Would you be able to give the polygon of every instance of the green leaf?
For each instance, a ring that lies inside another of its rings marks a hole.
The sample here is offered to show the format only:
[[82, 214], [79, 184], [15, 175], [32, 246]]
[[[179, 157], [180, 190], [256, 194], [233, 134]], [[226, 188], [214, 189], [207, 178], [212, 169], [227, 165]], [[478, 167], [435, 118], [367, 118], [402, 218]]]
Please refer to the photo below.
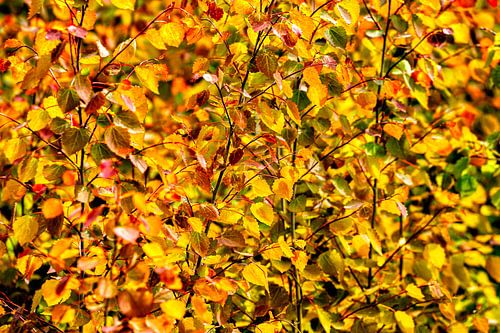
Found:
[[72, 89], [63, 89], [59, 91], [57, 98], [58, 103], [60, 107], [63, 112], [68, 112], [72, 110], [73, 110], [80, 105], [80, 99], [77, 92]]
[[294, 90], [293, 92], [292, 101], [296, 104], [299, 109], [299, 111], [301, 111], [307, 107], [311, 103], [308, 97], [306, 92], [299, 90]]
[[144, 131], [144, 130], [137, 116], [134, 112], [130, 111], [121, 111], [116, 113], [115, 118], [115, 123], [120, 126], [128, 129], [133, 133], [139, 133]]
[[50, 129], [56, 134], [61, 134], [65, 132], [70, 126], [69, 122], [61, 118], [57, 117], [55, 118], [54, 118], [50, 124]]
[[62, 138], [62, 145], [65, 152], [69, 155], [71, 155], [83, 149], [87, 144], [90, 138], [87, 130], [82, 128], [69, 128], [63, 133]]
[[303, 212], [305, 211], [307, 198], [305, 195], [300, 195], [298, 196], [290, 202], [288, 209], [291, 212], [300, 213], [298, 212]]
[[498, 209], [500, 209], [500, 189], [497, 189], [495, 193], [492, 195], [491, 200], [492, 204]]
[[467, 174], [462, 176], [458, 179], [458, 180], [455, 186], [460, 195], [464, 197], [474, 194], [477, 188], [478, 184], [477, 180], [472, 176]]
[[344, 196], [351, 196], [352, 193], [348, 183], [345, 179], [339, 176], [335, 176], [332, 181], [337, 190]]
[[118, 156], [125, 157], [133, 150], [130, 146], [131, 140], [129, 132], [125, 128], [116, 126], [112, 126], [107, 129], [104, 134], [105, 142], [111, 151], [118, 155]]
[[343, 280], [345, 265], [343, 259], [336, 249], [330, 251], [322, 253], [318, 259], [318, 263], [322, 270], [327, 274], [335, 277], [339, 279], [339, 280]]
[[386, 153], [384, 147], [374, 142], [370, 142], [364, 145], [364, 146], [368, 156], [383, 157], [384, 157]]
[[402, 149], [399, 141], [392, 137], [390, 137], [387, 142], [386, 145], [387, 151], [393, 156], [399, 158], [404, 158], [404, 153]]
[[61, 178], [66, 169], [63, 165], [57, 164], [51, 164], [49, 165], [45, 165], [43, 168], [43, 176], [49, 181], [53, 181], [57, 180]]
[[109, 149], [107, 145], [102, 143], [98, 143], [91, 146], [91, 155], [95, 162], [98, 164], [104, 159], [108, 159], [114, 156], [113, 152]]
[[325, 37], [328, 42], [333, 46], [344, 48], [346, 47], [347, 43], [347, 36], [346, 32], [344, 28], [340, 26], [336, 26], [338, 27], [333, 27], [326, 31], [325, 32]]

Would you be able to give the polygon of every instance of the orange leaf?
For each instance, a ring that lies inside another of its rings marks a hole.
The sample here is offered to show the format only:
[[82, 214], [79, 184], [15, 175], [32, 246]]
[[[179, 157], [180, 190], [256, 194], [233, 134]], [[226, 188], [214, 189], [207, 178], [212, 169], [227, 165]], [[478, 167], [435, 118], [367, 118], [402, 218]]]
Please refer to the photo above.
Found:
[[42, 205], [42, 212], [44, 216], [46, 219], [50, 219], [55, 218], [63, 214], [63, 206], [61, 200], [56, 198], [49, 198], [49, 199], [45, 201]]

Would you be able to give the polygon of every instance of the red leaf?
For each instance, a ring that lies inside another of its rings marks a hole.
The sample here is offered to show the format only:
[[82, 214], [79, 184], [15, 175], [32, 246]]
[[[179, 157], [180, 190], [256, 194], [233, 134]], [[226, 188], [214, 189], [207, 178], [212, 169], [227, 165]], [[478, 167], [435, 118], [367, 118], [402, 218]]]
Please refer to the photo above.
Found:
[[5, 59], [0, 59], [0, 72], [4, 73], [5, 72], [8, 70], [11, 64], [11, 62], [9, 60]]
[[221, 19], [222, 18], [224, 13], [223, 9], [217, 6], [215, 2], [210, 2], [208, 5], [208, 12], [207, 10], [208, 15], [217, 21]]

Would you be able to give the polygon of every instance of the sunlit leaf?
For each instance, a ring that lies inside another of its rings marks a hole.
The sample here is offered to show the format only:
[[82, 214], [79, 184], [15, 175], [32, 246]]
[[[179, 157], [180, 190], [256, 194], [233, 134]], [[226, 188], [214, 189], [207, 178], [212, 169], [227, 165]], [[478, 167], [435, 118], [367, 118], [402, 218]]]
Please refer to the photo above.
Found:
[[251, 263], [246, 265], [242, 272], [242, 275], [245, 280], [256, 285], [263, 286], [269, 292], [268, 279], [268, 272], [266, 267], [260, 264], [256, 263]]

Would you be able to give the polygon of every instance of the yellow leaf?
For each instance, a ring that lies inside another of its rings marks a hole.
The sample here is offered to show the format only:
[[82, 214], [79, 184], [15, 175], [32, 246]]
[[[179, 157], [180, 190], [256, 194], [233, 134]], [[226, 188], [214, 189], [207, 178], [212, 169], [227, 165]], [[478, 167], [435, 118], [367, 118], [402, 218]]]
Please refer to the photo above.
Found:
[[469, 29], [470, 29], [469, 25], [465, 23], [457, 23], [455, 24], [451, 24], [450, 27], [453, 31], [454, 42], [458, 44], [468, 44], [470, 41], [470, 33]]
[[377, 96], [372, 92], [365, 92], [358, 94], [356, 97], [356, 103], [363, 108], [371, 110], [372, 109], [376, 106], [377, 100]]
[[[63, 289], [59, 284], [64, 282], [61, 280], [48, 280], [43, 284], [41, 288], [43, 296], [48, 306], [52, 306], [65, 301], [69, 298], [71, 294], [71, 290], [75, 290], [79, 288], [80, 284], [75, 278], [71, 277], [64, 284]], [[60, 287], [62, 290], [58, 293]]]
[[17, 260], [16, 264], [16, 268], [26, 279], [30, 279], [33, 273], [37, 270], [43, 265], [43, 260], [38, 257], [31, 255], [25, 255]]
[[63, 214], [63, 206], [61, 200], [56, 198], [48, 198], [42, 205], [42, 212], [45, 218], [48, 219], [55, 218]]
[[262, 102], [258, 106], [258, 111], [260, 111], [260, 120], [268, 127], [273, 131], [280, 134], [284, 127], [285, 121], [283, 114], [281, 111], [274, 108], [269, 107], [268, 103]]
[[176, 22], [169, 22], [165, 24], [160, 28], [160, 34], [163, 41], [166, 45], [170, 46], [179, 47], [183, 41], [185, 36], [185, 32], [183, 24]]
[[113, 56], [116, 56], [116, 60], [123, 63], [132, 63], [133, 59], [134, 59], [137, 45], [135, 40], [132, 41], [132, 39], [128, 39], [123, 42], [119, 44], [113, 53]]
[[208, 68], [209, 63], [207, 58], [201, 57], [199, 57], [194, 61], [192, 69], [193, 74], [201, 72], [204, 73]]
[[270, 187], [266, 181], [261, 177], [256, 177], [256, 179], [251, 183], [252, 187], [252, 191], [256, 196], [263, 197], [273, 194], [273, 193]]
[[414, 284], [412, 283], [406, 287], [406, 292], [407, 290], [408, 295], [418, 300], [424, 300], [425, 298], [420, 288], [419, 288]]
[[400, 311], [396, 311], [395, 314], [395, 318], [398, 325], [400, 329], [403, 333], [413, 333], [415, 328], [414, 322], [412, 317], [404, 312]]
[[306, 252], [304, 251], [296, 251], [295, 250], [294, 255], [291, 259], [292, 262], [295, 266], [299, 272], [303, 272], [307, 264], [308, 260], [308, 256]]
[[292, 251], [291, 251], [289, 246], [285, 241], [283, 236], [280, 236], [278, 242], [279, 245], [283, 253], [286, 257], [291, 258], [293, 255]]
[[293, 102], [289, 100], [288, 99], [286, 103], [287, 105], [287, 112], [289, 116], [297, 125], [301, 126], [301, 119], [297, 105]]
[[500, 283], [500, 257], [498, 256], [490, 256], [487, 258], [486, 265], [486, 269], [487, 271], [494, 280], [498, 283]]
[[111, 0], [111, 3], [115, 6], [120, 9], [134, 10], [135, 8], [135, 0]]
[[200, 218], [194, 217], [190, 217], [189, 219], [188, 217], [188, 222], [191, 226], [194, 229], [192, 230], [199, 233], [203, 232], [203, 223]]
[[328, 96], [328, 90], [326, 86], [321, 82], [319, 74], [315, 67], [307, 67], [303, 72], [303, 76], [304, 80], [309, 86], [307, 93], [307, 95], [310, 100], [312, 104], [319, 106], [323, 106]]
[[388, 199], [390, 200], [384, 200], [380, 205], [381, 210], [383, 210], [392, 214], [397, 215], [401, 215], [401, 212], [395, 200]]
[[348, 26], [353, 26], [357, 23], [359, 16], [360, 10], [360, 6], [358, 0], [342, 0], [341, 2], [336, 5], [336, 11], [343, 19]]
[[60, 41], [59, 39], [50, 39], [46, 38], [47, 33], [46, 33], [45, 29], [40, 29], [42, 30], [39, 30], [35, 38], [35, 48], [37, 51], [39, 56], [48, 55], [59, 45]]
[[244, 267], [242, 272], [243, 278], [247, 281], [253, 284], [257, 285], [262, 286], [268, 291], [269, 291], [267, 275], [267, 268], [264, 266], [257, 263], [252, 263]]
[[241, 15], [247, 15], [252, 13], [255, 9], [251, 2], [246, 0], [233, 0], [232, 3], [232, 10]]
[[258, 324], [255, 328], [255, 333], [272, 333], [279, 332], [278, 327], [277, 327], [271, 323], [260, 323], [262, 324]]
[[44, 128], [48, 125], [51, 120], [51, 118], [49, 114], [46, 110], [40, 108], [38, 109], [34, 109], [28, 112], [28, 124], [31, 130], [36, 131], [38, 131]]
[[157, 259], [162, 258], [165, 256], [165, 252], [162, 247], [158, 243], [154, 242], [152, 243], [143, 244], [142, 249], [147, 256], [152, 259]]
[[179, 320], [183, 318], [185, 313], [186, 308], [185, 307], [185, 303], [179, 300], [173, 299], [163, 302], [159, 305], [164, 313], [171, 318]]
[[434, 266], [439, 269], [443, 266], [446, 261], [446, 255], [444, 249], [438, 244], [432, 243], [426, 245], [424, 251], [424, 258]]
[[401, 125], [391, 124], [385, 124], [383, 128], [384, 132], [398, 140], [400, 139], [403, 133], [403, 128]]
[[139, 66], [135, 67], [135, 72], [136, 74], [143, 86], [150, 90], [156, 94], [159, 94], [158, 88], [159, 82], [153, 67], [149, 65], [142, 65], [144, 66]]
[[65, 119], [64, 118], [64, 114], [60, 108], [58, 103], [56, 97], [52, 96], [49, 96], [43, 100], [42, 106], [52, 119], [57, 117]]
[[107, 299], [115, 297], [118, 293], [118, 290], [115, 284], [110, 279], [102, 277], [99, 281], [98, 284], [97, 288], [95, 291], [98, 295], [102, 297]]
[[43, 3], [43, 0], [31, 0], [29, 7], [28, 20], [32, 18], [41, 11]]
[[17, 218], [13, 224], [14, 237], [16, 238], [21, 245], [23, 245], [33, 240], [37, 234], [38, 230], [38, 224], [35, 219], [31, 216], [23, 216], [18, 218]]
[[274, 212], [272, 207], [266, 203], [260, 202], [261, 203], [256, 203], [251, 205], [250, 210], [255, 217], [256, 218], [261, 222], [269, 226], [271, 225], [274, 219]]
[[289, 201], [292, 199], [293, 195], [293, 182], [287, 179], [283, 178], [279, 178], [274, 181], [272, 188], [273, 192], [275, 193], [277, 197]]
[[146, 39], [156, 48], [159, 50], [166, 50], [166, 46], [161, 37], [159, 30], [153, 29], [148, 29], [145, 34]]
[[56, 305], [52, 310], [51, 312], [52, 318], [51, 318], [53, 322], [58, 323], [70, 323], [74, 321], [75, 319], [76, 310], [67, 305]]

